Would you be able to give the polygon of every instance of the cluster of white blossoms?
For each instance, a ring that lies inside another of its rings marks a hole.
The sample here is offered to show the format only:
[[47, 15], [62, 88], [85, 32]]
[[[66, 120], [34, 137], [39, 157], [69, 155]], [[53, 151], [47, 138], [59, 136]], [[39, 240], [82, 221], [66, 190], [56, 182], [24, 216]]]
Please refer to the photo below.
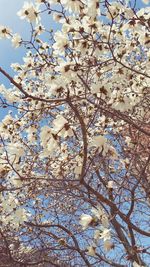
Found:
[[89, 255], [94, 256], [96, 252], [96, 248], [98, 244], [99, 240], [103, 239], [103, 243], [105, 251], [108, 251], [112, 249], [113, 248], [113, 244], [111, 241], [111, 235], [110, 231], [112, 231], [108, 228], [109, 226], [109, 220], [108, 216], [102, 207], [99, 205], [98, 207], [94, 208], [91, 210], [93, 214], [92, 216], [87, 214], [82, 214], [80, 218], [80, 223], [82, 226], [83, 230], [84, 230], [90, 227], [95, 227], [95, 226], [99, 227], [94, 231], [94, 241], [92, 246], [87, 247]]
[[21, 101], [20, 98], [20, 94], [19, 90], [17, 93], [15, 89], [16, 88], [8, 88], [10, 89], [6, 88], [2, 83], [0, 86], [0, 93], [3, 94], [3, 95], [8, 102], [10, 103], [14, 103], [20, 101]]
[[[12, 224], [21, 229], [28, 218], [27, 212], [28, 208], [23, 207], [22, 203], [29, 204], [32, 211], [31, 218], [41, 225], [46, 211], [52, 210], [55, 218], [59, 224], [59, 214], [64, 221], [68, 219], [67, 214], [77, 218], [81, 213], [80, 221], [86, 241], [91, 229], [95, 235], [88, 237], [93, 243], [86, 247], [87, 255], [96, 256], [98, 250], [107, 252], [114, 248], [114, 239], [118, 246], [125, 245], [116, 233], [115, 225], [112, 218], [118, 220], [118, 226], [123, 220], [122, 229], [130, 218], [126, 220], [124, 210], [128, 210], [132, 197], [128, 197], [135, 182], [129, 183], [129, 177], [133, 178], [134, 174], [138, 172], [138, 162], [132, 169], [132, 161], [139, 154], [136, 150], [137, 145], [129, 135], [132, 127], [139, 131], [139, 135], [147, 131], [147, 117], [149, 106], [149, 91], [150, 43], [148, 30], [150, 17], [150, 9], [147, 5], [136, 13], [127, 1], [69, 0], [37, 0], [32, 3], [26, 1], [18, 14], [21, 19], [27, 20], [31, 27], [31, 38], [25, 40], [17, 33], [13, 33], [9, 27], [0, 26], [0, 38], [10, 38], [14, 47], [26, 46], [27, 52], [21, 63], [12, 63], [11, 67], [15, 73], [14, 77], [8, 76], [5, 72], [0, 70], [11, 82], [11, 88], [0, 85], [1, 107], [5, 108], [5, 115], [0, 124], [0, 169], [2, 189], [10, 190], [8, 194], [1, 195], [2, 220], [8, 226]], [[52, 22], [57, 23], [58, 27], [53, 31], [42, 22], [43, 14], [48, 14]], [[78, 236], [79, 222], [75, 219], [73, 224], [69, 222], [69, 230], [71, 226]], [[84, 209], [90, 202], [94, 206], [98, 204], [97, 208], [92, 208], [91, 215], [85, 213]], [[148, 156], [144, 154], [144, 161], [148, 163]], [[138, 267], [138, 263], [134, 257], [134, 265]], [[83, 201], [83, 208], [80, 204], [80, 196]], [[52, 199], [57, 199], [52, 206]], [[72, 201], [67, 207], [68, 199]], [[133, 151], [134, 155], [127, 156]], [[124, 239], [128, 242], [129, 236]], [[144, 122], [144, 130], [141, 130]], [[40, 204], [46, 200], [46, 204]], [[146, 5], [148, 1], [143, 0]], [[120, 256], [122, 262], [123, 256]]]
[[5, 195], [7, 196], [2, 196], [2, 194], [1, 193], [0, 200], [1, 218], [1, 222], [3, 226], [4, 227], [10, 225], [10, 227], [15, 229], [17, 230], [21, 224], [22, 225], [28, 218], [29, 214], [23, 206], [21, 206], [14, 193], [10, 193], [10, 192]]

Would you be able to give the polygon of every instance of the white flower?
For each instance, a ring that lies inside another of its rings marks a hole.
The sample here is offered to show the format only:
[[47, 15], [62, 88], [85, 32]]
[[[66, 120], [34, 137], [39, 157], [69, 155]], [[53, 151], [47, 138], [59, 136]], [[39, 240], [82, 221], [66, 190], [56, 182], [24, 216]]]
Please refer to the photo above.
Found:
[[98, 82], [94, 84], [93, 84], [91, 88], [91, 93], [93, 94], [97, 94], [97, 96], [99, 96], [104, 99], [106, 99], [104, 98], [108, 95], [110, 95], [110, 86], [108, 83], [107, 85], [99, 84], [99, 82]]
[[109, 222], [108, 218], [106, 214], [104, 214], [101, 218], [101, 222], [103, 226], [104, 227], [108, 227], [109, 226]]
[[131, 110], [134, 104], [133, 102], [132, 104], [132, 100], [131, 97], [126, 97], [128, 96], [124, 95], [119, 94], [121, 95], [118, 94], [115, 100], [116, 101], [113, 101], [112, 107], [116, 110], [118, 110], [122, 112], [126, 111]]
[[134, 261], [133, 263], [133, 267], [145, 267], [142, 265], [140, 265]]
[[13, 118], [9, 113], [8, 115], [6, 115], [2, 121], [3, 124], [7, 125], [12, 123], [14, 119]]
[[58, 134], [58, 136], [60, 136], [64, 137], [64, 138], [68, 136], [72, 136], [73, 135], [73, 131], [72, 130], [68, 124], [68, 121], [61, 115], [57, 115], [53, 122], [53, 132], [54, 134]]
[[21, 157], [23, 156], [25, 152], [23, 146], [21, 144], [17, 143], [11, 143], [7, 146], [7, 150], [8, 152], [9, 158], [12, 163], [16, 163], [17, 164], [20, 158]]
[[1, 162], [0, 163], [0, 174], [1, 178], [6, 176], [9, 172], [10, 171], [10, 167], [6, 165]]
[[11, 103], [16, 102], [20, 99], [18, 98], [17, 95], [14, 94], [14, 90], [13, 89], [9, 89], [5, 88], [6, 87], [2, 84], [0, 87], [0, 93], [4, 96], [7, 101]]
[[58, 0], [48, 0], [46, 1], [50, 4], [57, 4], [58, 2]]
[[112, 242], [111, 241], [107, 239], [107, 240], [104, 241], [104, 248], [106, 252], [107, 250], [107, 252], [111, 250], [114, 246]]
[[100, 233], [100, 239], [103, 239], [105, 241], [111, 238], [110, 231], [110, 229], [104, 228], [105, 229], [101, 232]]
[[78, 0], [62, 0], [61, 2], [66, 8], [69, 12], [73, 12], [71, 11], [75, 12], [79, 12], [83, 6], [82, 2]]
[[35, 29], [35, 34], [38, 35], [39, 35], [44, 32], [45, 29], [43, 25], [40, 24], [36, 26]]
[[100, 230], [96, 230], [94, 233], [94, 238], [97, 242], [99, 240], [100, 236]]
[[99, 2], [99, 0], [88, 0], [88, 9], [86, 13], [87, 13], [87, 15], [93, 18], [94, 18], [98, 15], [100, 15]]
[[12, 40], [12, 45], [16, 48], [20, 46], [22, 40], [20, 35], [16, 33], [16, 34], [13, 35]]
[[31, 143], [32, 142], [36, 141], [36, 134], [37, 130], [35, 126], [36, 125], [32, 125], [28, 127], [26, 131], [28, 135], [28, 139]]
[[9, 247], [9, 248], [12, 252], [15, 248], [15, 245], [14, 244], [10, 244]]
[[108, 181], [107, 188], [109, 189], [113, 189], [114, 187], [114, 181]]
[[94, 136], [90, 145], [90, 146], [101, 147], [105, 145], [107, 141], [107, 140], [104, 136], [100, 135], [98, 136]]
[[18, 15], [18, 17], [19, 15], [21, 19], [26, 19], [30, 22], [34, 22], [37, 21], [38, 17], [39, 10], [37, 5], [35, 6], [34, 7], [33, 3], [31, 3], [25, 2], [21, 10], [17, 13]]
[[103, 211], [101, 207], [101, 206], [96, 207], [98, 208], [92, 208], [92, 210], [91, 210], [94, 215], [99, 219], [100, 219], [104, 212]]
[[56, 132], [58, 132], [63, 129], [64, 125], [68, 122], [62, 115], [57, 115], [56, 119], [54, 119], [53, 123], [53, 127]]
[[14, 144], [10, 144], [8, 147], [9, 153], [12, 154], [17, 155], [19, 157], [23, 155], [24, 154], [24, 150], [22, 146], [23, 145], [21, 145], [17, 143], [12, 143]]
[[80, 175], [82, 170], [82, 165], [78, 165], [74, 168], [74, 172], [76, 175]]
[[17, 71], [21, 70], [21, 68], [20, 64], [16, 63], [13, 63], [10, 65], [13, 70], [17, 72]]
[[[63, 24], [63, 28], [64, 26], [65, 25], [66, 25], [67, 27], [67, 24], [69, 29], [69, 25], [67, 23], [65, 24], [65, 21], [64, 17], [62, 15], [55, 13], [53, 15], [53, 20], [55, 21]], [[63, 30], [63, 32], [64, 32], [64, 31]]]
[[92, 216], [86, 214], [82, 214], [80, 218], [80, 223], [82, 226], [83, 230], [85, 230], [89, 225], [92, 221], [93, 220]]
[[48, 141], [51, 137], [51, 128], [46, 125], [42, 127], [41, 130], [40, 136], [41, 142], [41, 144], [44, 148], [46, 146]]
[[2, 25], [0, 25], [0, 39], [3, 38], [10, 38], [11, 33], [11, 29]]
[[18, 178], [17, 178], [12, 175], [9, 179], [13, 186], [14, 185], [16, 187], [21, 187], [22, 185], [22, 181]]
[[95, 256], [96, 255], [95, 252], [96, 248], [92, 246], [91, 246], [87, 247], [88, 252], [86, 253], [91, 256]]
[[58, 150], [58, 143], [56, 139], [55, 140], [53, 136], [52, 136], [49, 141], [47, 145], [47, 149], [49, 153], [50, 154], [54, 154], [52, 153]]
[[44, 3], [44, 0], [37, 0], [35, 1], [39, 4]]
[[52, 129], [46, 125], [42, 127], [40, 135], [41, 143], [41, 144], [44, 149], [40, 156], [41, 158], [49, 156], [49, 155], [58, 150], [58, 144], [59, 146], [57, 139], [57, 138], [53, 132], [52, 134]]
[[104, 210], [101, 206], [96, 207], [98, 208], [92, 208], [92, 210], [91, 210], [94, 215], [99, 219], [101, 224], [105, 227], [108, 227], [109, 223], [108, 217], [107, 216]]
[[68, 43], [68, 39], [66, 35], [60, 31], [57, 31], [54, 35], [55, 43], [53, 45], [54, 50], [59, 51], [59, 53], [62, 52], [60, 53], [64, 53], [65, 47], [66, 47]]

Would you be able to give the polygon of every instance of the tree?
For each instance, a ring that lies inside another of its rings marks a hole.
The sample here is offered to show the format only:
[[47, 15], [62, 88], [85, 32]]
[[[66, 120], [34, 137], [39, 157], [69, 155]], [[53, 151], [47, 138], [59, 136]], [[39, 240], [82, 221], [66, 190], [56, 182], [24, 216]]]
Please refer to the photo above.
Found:
[[[2, 84], [0, 88], [1, 98], [1, 109], [9, 107], [12, 111], [3, 118], [0, 127], [1, 219], [2, 248], [0, 252], [5, 259], [1, 266], [27, 266], [113, 266], [120, 267], [131, 266], [136, 267], [149, 265], [150, 248], [148, 244], [150, 222], [149, 217], [149, 164], [150, 160], [148, 142], [150, 134], [149, 121], [149, 67], [150, 45], [149, 32], [150, 20], [149, 6], [138, 9], [136, 1], [119, 0], [115, 2], [108, 0], [36, 0], [35, 3], [25, 3], [23, 7], [18, 13], [21, 19], [25, 19], [31, 24], [31, 33], [28, 40], [23, 40], [19, 33], [13, 33], [7, 26], [0, 26], [0, 38], [10, 38], [14, 47], [24, 46], [27, 51], [22, 64], [16, 63], [11, 65], [15, 73], [14, 78], [1, 67], [0, 71], [10, 82], [12, 88], [8, 89]], [[56, 24], [53, 30], [48, 28], [41, 20], [48, 15]], [[143, 1], [146, 5], [149, 1]]]

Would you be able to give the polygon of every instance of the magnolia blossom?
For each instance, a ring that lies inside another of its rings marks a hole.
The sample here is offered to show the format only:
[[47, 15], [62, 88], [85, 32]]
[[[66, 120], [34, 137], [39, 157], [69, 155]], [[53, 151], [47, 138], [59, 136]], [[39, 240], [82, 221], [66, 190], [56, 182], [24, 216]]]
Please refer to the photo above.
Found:
[[7, 115], [3, 118], [2, 123], [6, 126], [14, 121], [14, 118], [9, 114]]
[[109, 189], [113, 189], [114, 187], [114, 181], [108, 181], [107, 188]]
[[0, 25], [0, 39], [3, 38], [10, 38], [11, 33], [11, 29], [7, 27]]
[[62, 3], [69, 12], [73, 12], [71, 11], [75, 12], [79, 12], [83, 6], [82, 2], [78, 0], [74, 1], [75, 0], [68, 0], [70, 1], [66, 0], [63, 0], [61, 1]]
[[114, 101], [112, 97], [112, 100], [111, 99], [110, 103], [112, 102], [112, 107], [117, 110], [124, 112], [125, 111], [131, 110], [134, 104], [133, 104], [131, 96], [124, 95], [120, 95], [122, 94], [120, 93], [116, 95], [115, 91], [114, 94], [114, 99], [115, 97]]
[[37, 130], [35, 126], [36, 125], [33, 125], [29, 126], [29, 127], [26, 131], [28, 135], [28, 139], [31, 143], [32, 142], [36, 141], [36, 137], [37, 139], [36, 134]]
[[20, 35], [16, 33], [16, 34], [13, 35], [12, 40], [12, 45], [16, 48], [20, 46], [22, 40]]
[[40, 136], [41, 142], [41, 144], [44, 148], [46, 146], [48, 141], [51, 137], [51, 128], [48, 126], [46, 125], [41, 128]]
[[101, 147], [105, 145], [107, 141], [107, 140], [104, 136], [100, 135], [98, 136], [94, 136], [90, 145], [93, 146], [97, 147]]
[[133, 267], [146, 267], [143, 265], [139, 265], [135, 260], [133, 263]]
[[60, 131], [65, 127], [63, 126], [69, 122], [61, 115], [57, 115], [56, 119], [53, 120], [53, 127], [54, 131], [58, 133]]
[[6, 176], [9, 172], [10, 171], [10, 167], [6, 165], [5, 165], [3, 161], [0, 161], [0, 174], [1, 178]]
[[3, 223], [7, 225], [9, 223], [13, 228], [18, 229], [20, 224], [21, 224], [26, 220], [28, 219], [28, 216], [30, 216], [29, 212], [26, 211], [24, 207], [20, 206], [19, 202], [17, 199], [17, 198], [14, 193], [9, 192], [5, 197], [1, 197], [2, 217]]
[[100, 230], [96, 229], [98, 230], [95, 230], [94, 235], [94, 239], [97, 243], [99, 241], [100, 235]]
[[56, 139], [55, 139], [53, 135], [52, 135], [48, 143], [47, 144], [47, 149], [49, 152], [51, 154], [56, 151], [58, 150], [58, 143]]
[[77, 178], [79, 174], [80, 176], [82, 169], [82, 164], [79, 164], [81, 165], [77, 165], [74, 169], [74, 172], [76, 175]]
[[15, 175], [10, 173], [10, 177], [9, 180], [13, 186], [17, 187], [21, 187], [22, 186], [22, 182], [19, 177], [15, 177]]
[[11, 103], [17, 102], [19, 100], [20, 102], [20, 97], [18, 97], [19, 93], [20, 92], [16, 92], [14, 89], [10, 88], [12, 89], [4, 88], [6, 87], [2, 84], [0, 87], [0, 93], [2, 93], [6, 100], [10, 102]]
[[53, 154], [53, 152], [58, 151], [58, 144], [56, 135], [52, 132], [52, 128], [49, 127], [45, 125], [45, 126], [42, 127], [40, 135], [41, 144], [43, 148], [43, 151], [40, 156], [41, 158], [46, 157], [51, 154]]
[[59, 52], [59, 53], [63, 54], [66, 47], [67, 47], [68, 41], [68, 40], [67, 36], [60, 31], [57, 31], [54, 35], [55, 43], [53, 45], [54, 50]]
[[[11, 122], [12, 124], [14, 120], [13, 117], [9, 114], [7, 115], [6, 115], [0, 124], [0, 133], [1, 135], [4, 139], [10, 137], [11, 133], [10, 132], [11, 126], [12, 128]], [[9, 125], [10, 123], [10, 127]]]
[[100, 11], [99, 0], [88, 0], [87, 14], [92, 17], [94, 18], [98, 15], [100, 15]]
[[95, 207], [97, 208], [92, 208], [92, 210], [91, 210], [93, 214], [97, 217], [99, 221], [103, 226], [104, 227], [108, 227], [109, 223], [108, 217], [103, 208], [99, 205], [100, 206]]
[[96, 255], [95, 252], [96, 248], [94, 246], [91, 246], [87, 247], [88, 252], [86, 253], [91, 256], [95, 256]]
[[102, 232], [100, 232], [100, 237], [99, 238], [104, 240], [105, 241], [111, 238], [110, 231], [110, 229], [104, 228]]
[[102, 151], [102, 155], [105, 155], [108, 151], [110, 147], [107, 143], [107, 140], [104, 136], [100, 135], [96, 135], [98, 136], [94, 136], [92, 139], [92, 141], [91, 141], [89, 146], [92, 147], [100, 148], [99, 149], [99, 151]]
[[10, 143], [7, 148], [7, 150], [9, 154], [9, 158], [12, 164], [13, 163], [18, 163], [20, 159], [24, 154], [25, 152], [23, 147], [22, 144], [16, 143]]
[[34, 0], [39, 4], [44, 3], [45, 0]]
[[104, 242], [104, 248], [106, 252], [109, 252], [112, 248], [113, 250], [114, 246], [112, 242], [108, 239], [107, 238]]
[[100, 97], [104, 99], [107, 98], [105, 97], [111, 94], [110, 85], [110, 84], [103, 85], [98, 83], [98, 82], [94, 84], [93, 85], [91, 88], [91, 93], [96, 94], [98, 94], [96, 95]]
[[72, 130], [69, 125], [67, 120], [61, 115], [57, 115], [56, 119], [54, 120], [53, 121], [53, 133], [58, 134], [58, 136], [64, 136], [62, 137], [72, 136], [73, 134]]
[[57, 4], [58, 2], [58, 0], [48, 0], [46, 1], [50, 4]]
[[15, 249], [15, 245], [14, 244], [10, 244], [9, 247], [9, 249], [13, 251]]
[[39, 35], [43, 33], [45, 30], [44, 26], [40, 24], [36, 26], [35, 29], [35, 35]]
[[95, 230], [94, 237], [94, 238], [97, 242], [99, 239], [103, 239], [103, 241], [109, 240], [111, 237], [110, 233], [110, 229], [106, 228], [103, 227], [102, 230], [97, 230], [99, 229]]
[[38, 14], [39, 12], [38, 5], [34, 6], [33, 3], [25, 2], [21, 10], [17, 13], [18, 15], [21, 19], [26, 19], [30, 22], [33, 22], [38, 21]]
[[85, 230], [89, 225], [92, 221], [93, 220], [92, 216], [86, 214], [82, 214], [80, 218], [80, 223], [82, 226], [83, 230]]

